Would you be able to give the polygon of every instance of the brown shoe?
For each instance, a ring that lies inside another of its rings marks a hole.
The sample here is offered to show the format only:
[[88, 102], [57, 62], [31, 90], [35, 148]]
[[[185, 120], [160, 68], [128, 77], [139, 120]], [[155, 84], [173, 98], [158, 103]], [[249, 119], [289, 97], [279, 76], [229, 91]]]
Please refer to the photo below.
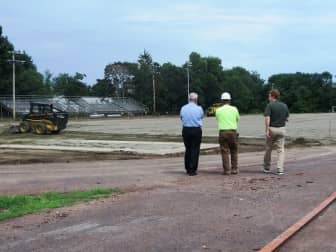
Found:
[[222, 172], [222, 175], [231, 175], [231, 172], [229, 171], [226, 171]]

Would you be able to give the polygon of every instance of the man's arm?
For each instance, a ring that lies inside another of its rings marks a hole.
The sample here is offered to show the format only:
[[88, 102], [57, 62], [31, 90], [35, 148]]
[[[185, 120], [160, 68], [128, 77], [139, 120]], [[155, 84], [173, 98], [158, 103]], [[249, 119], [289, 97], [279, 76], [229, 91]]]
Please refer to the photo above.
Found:
[[201, 115], [202, 120], [204, 117], [204, 111], [202, 107], [200, 105]]
[[270, 123], [270, 116], [265, 116], [265, 132], [267, 137], [270, 137], [269, 127]]
[[183, 106], [180, 111], [180, 118], [182, 122], [183, 114]]

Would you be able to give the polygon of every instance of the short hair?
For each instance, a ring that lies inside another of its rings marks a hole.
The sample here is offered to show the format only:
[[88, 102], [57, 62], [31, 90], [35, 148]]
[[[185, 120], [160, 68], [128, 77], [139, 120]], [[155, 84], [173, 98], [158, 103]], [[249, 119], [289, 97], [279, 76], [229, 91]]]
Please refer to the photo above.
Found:
[[194, 92], [193, 92], [189, 94], [189, 100], [197, 100], [198, 98], [198, 94]]
[[277, 89], [272, 89], [269, 93], [273, 98], [278, 99], [280, 98], [280, 91]]

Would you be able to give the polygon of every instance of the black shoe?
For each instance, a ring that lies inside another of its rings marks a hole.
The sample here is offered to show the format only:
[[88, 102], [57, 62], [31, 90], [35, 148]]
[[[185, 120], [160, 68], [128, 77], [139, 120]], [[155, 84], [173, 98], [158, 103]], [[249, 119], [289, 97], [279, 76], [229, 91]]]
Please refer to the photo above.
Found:
[[197, 174], [197, 172], [191, 172], [187, 174], [189, 174], [189, 176], [196, 176]]

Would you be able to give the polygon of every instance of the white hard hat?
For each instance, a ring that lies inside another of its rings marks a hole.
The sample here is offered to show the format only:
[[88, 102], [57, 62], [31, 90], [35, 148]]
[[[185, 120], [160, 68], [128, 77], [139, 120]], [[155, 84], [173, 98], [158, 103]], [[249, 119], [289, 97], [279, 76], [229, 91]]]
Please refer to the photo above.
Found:
[[222, 92], [221, 99], [222, 100], [231, 100], [231, 96], [230, 93], [226, 92], [224, 92], [223, 94]]

